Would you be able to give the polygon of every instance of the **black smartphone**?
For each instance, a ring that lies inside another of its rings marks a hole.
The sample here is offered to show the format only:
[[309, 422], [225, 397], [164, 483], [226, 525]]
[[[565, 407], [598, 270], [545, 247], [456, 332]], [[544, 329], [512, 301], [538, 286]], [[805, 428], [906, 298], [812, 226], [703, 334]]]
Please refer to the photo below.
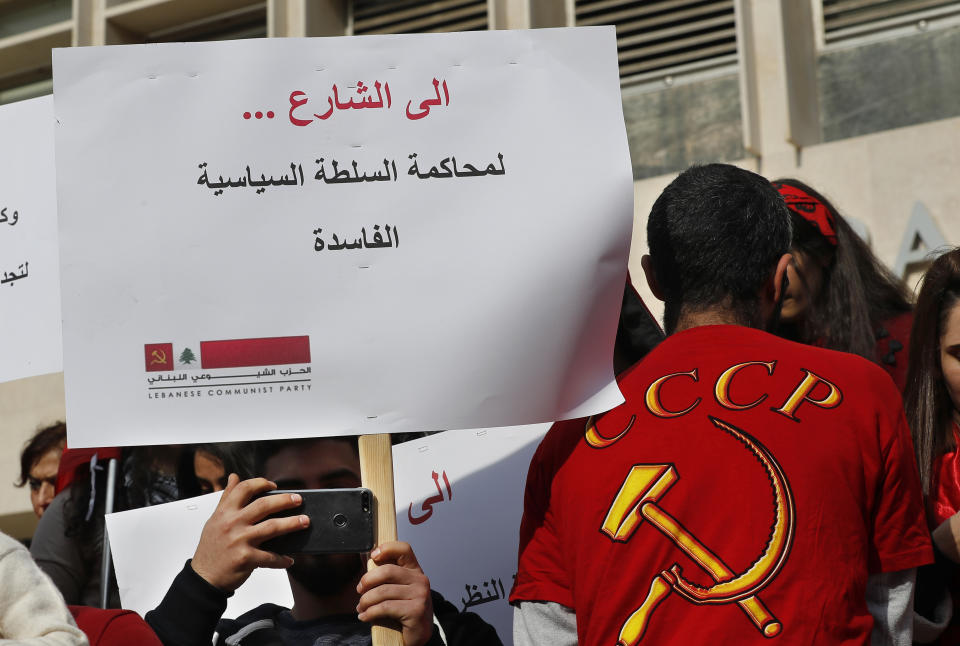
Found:
[[373, 505], [372, 491], [365, 488], [348, 488], [344, 489], [302, 490], [273, 490], [264, 496], [298, 494], [304, 499], [301, 506], [271, 515], [267, 518], [287, 517], [305, 514], [310, 518], [310, 527], [264, 541], [261, 545], [262, 549], [281, 554], [358, 553], [372, 551], [374, 542]]

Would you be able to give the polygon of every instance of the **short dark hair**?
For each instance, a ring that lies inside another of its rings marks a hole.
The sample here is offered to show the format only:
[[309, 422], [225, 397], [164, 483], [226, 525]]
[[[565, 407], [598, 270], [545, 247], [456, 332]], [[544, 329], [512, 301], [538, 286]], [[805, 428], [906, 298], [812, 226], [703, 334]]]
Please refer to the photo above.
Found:
[[50, 450], [64, 447], [66, 440], [66, 426], [64, 422], [57, 422], [49, 426], [38, 430], [32, 438], [27, 441], [21, 453], [20, 460], [20, 477], [16, 483], [16, 487], [22, 487], [28, 482], [30, 469]]
[[656, 200], [648, 219], [647, 236], [653, 272], [665, 299], [664, 323], [667, 333], [674, 331], [682, 309], [699, 310], [718, 305], [728, 307], [745, 324], [757, 326], [758, 295], [776, 267], [780, 256], [789, 252], [791, 237], [790, 215], [782, 197], [768, 180], [754, 173], [726, 164], [693, 165], [677, 177]]

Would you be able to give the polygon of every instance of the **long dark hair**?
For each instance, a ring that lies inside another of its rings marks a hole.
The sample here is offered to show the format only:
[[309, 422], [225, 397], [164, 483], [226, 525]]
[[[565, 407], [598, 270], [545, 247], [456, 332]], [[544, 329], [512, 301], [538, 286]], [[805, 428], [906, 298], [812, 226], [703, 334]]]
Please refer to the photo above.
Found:
[[924, 494], [929, 495], [934, 460], [954, 445], [950, 422], [954, 407], [943, 379], [940, 358], [940, 341], [944, 326], [951, 310], [960, 303], [960, 247], [941, 255], [926, 272], [918, 298], [910, 341], [910, 349], [904, 403], [908, 422], [912, 432]]
[[833, 217], [837, 242], [836, 247], [812, 224], [792, 210], [793, 231], [792, 248], [804, 254], [825, 268], [821, 290], [815, 294], [802, 322], [791, 330], [786, 324], [778, 333], [804, 343], [817, 343], [828, 348], [855, 354], [876, 362], [876, 333], [885, 321], [912, 309], [909, 294], [904, 283], [879, 261], [867, 245], [841, 216], [833, 205], [815, 190], [796, 179], [777, 179], [772, 184], [796, 187], [823, 203]]
[[192, 454], [199, 452], [206, 453], [220, 461], [223, 466], [225, 477], [232, 473], [237, 473], [241, 480], [249, 479], [256, 476], [255, 463], [255, 448], [253, 442], [226, 442], [222, 443], [214, 443], [198, 444], [193, 446]]

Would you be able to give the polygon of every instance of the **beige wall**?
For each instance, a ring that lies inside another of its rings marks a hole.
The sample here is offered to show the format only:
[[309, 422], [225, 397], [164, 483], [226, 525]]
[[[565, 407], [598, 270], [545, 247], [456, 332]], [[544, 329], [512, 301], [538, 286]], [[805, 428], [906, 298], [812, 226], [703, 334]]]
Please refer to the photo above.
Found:
[[15, 537], [24, 538], [32, 535], [36, 522], [30, 503], [28, 488], [16, 488], [13, 484], [19, 474], [19, 455], [24, 444], [36, 430], [65, 418], [64, 389], [62, 372], [0, 384], [0, 444], [3, 448], [0, 452], [0, 530]]
[[[843, 215], [860, 220], [869, 229], [872, 249], [883, 262], [893, 268], [916, 201], [924, 204], [949, 244], [960, 243], [960, 183], [957, 179], [960, 168], [960, 117], [803, 148], [797, 155], [777, 155], [774, 161], [754, 158], [740, 161], [738, 165], [771, 178], [790, 176], [801, 179], [829, 198]], [[657, 196], [675, 175], [668, 175], [635, 182], [635, 216], [630, 262], [631, 275], [642, 296], [657, 316], [662, 316], [662, 305], [652, 297], [643, 280], [640, 259], [647, 250], [645, 232], [647, 215]]]

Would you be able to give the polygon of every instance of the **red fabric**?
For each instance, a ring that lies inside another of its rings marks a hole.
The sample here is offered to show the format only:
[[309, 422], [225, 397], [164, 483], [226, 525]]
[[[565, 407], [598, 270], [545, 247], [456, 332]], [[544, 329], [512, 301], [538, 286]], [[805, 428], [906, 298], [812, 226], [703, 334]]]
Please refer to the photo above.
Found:
[[[876, 366], [860, 357], [793, 343], [756, 330], [735, 326], [706, 326], [671, 335], [619, 380], [627, 402], [595, 420], [592, 431], [584, 419], [557, 423], [542, 442], [530, 465], [520, 537], [519, 571], [510, 600], [554, 601], [575, 609], [580, 645], [616, 645], [627, 620], [644, 602], [656, 578], [677, 563], [681, 577], [704, 588], [733, 579], [732, 588], [705, 602], [688, 600], [666, 577], [668, 593], [652, 611], [640, 644], [770, 644], [733, 595], [756, 596], [768, 611], [767, 628], [778, 644], [869, 644], [872, 621], [864, 601], [868, 573], [908, 569], [933, 561], [911, 440], [895, 385]], [[643, 491], [629, 473], [672, 472], [677, 479], [650, 504], [640, 508], [631, 496], [620, 515], [613, 503], [625, 490]], [[687, 556], [680, 544], [691, 537], [712, 552], [714, 564]], [[606, 533], [622, 519], [639, 519], [633, 531], [614, 540]], [[795, 408], [790, 397], [802, 383], [820, 378]], [[755, 564], [762, 575], [756, 587], [737, 585]], [[716, 385], [731, 367], [753, 361], [734, 373], [727, 390]], [[783, 537], [782, 549], [771, 548], [769, 562], [761, 560], [773, 538]], [[670, 514], [682, 527], [672, 536], [662, 513]], [[672, 374], [657, 392], [652, 384]]]
[[83, 470], [87, 470], [94, 454], [98, 454], [98, 461], [105, 462], [110, 459], [119, 459], [121, 455], [121, 449], [117, 447], [96, 447], [92, 448], [75, 449], [65, 448], [59, 464], [55, 490], [57, 494], [65, 489], [75, 480], [78, 473]]
[[[930, 497], [931, 509], [933, 516], [932, 527], [936, 527], [959, 511], [960, 511], [960, 451], [956, 448], [938, 457], [935, 461], [933, 467]], [[960, 447], [960, 433], [956, 424], [952, 426], [954, 437], [955, 447]]]
[[[960, 510], [960, 451], [956, 448], [940, 456], [934, 461], [930, 494], [931, 520], [931, 529], [937, 527]], [[960, 644], [960, 578], [955, 574], [949, 582], [949, 587], [953, 602], [953, 618], [945, 631], [936, 642], [939, 646], [955, 646]], [[960, 429], [953, 423], [952, 428], [956, 447], [960, 447]]]
[[162, 646], [161, 642], [143, 618], [132, 610], [104, 609], [71, 605], [68, 607], [80, 629], [87, 635], [91, 646], [126, 646], [130, 645], [145, 646]]
[[788, 207], [795, 213], [814, 225], [823, 237], [834, 246], [838, 245], [834, 217], [826, 206], [821, 201], [797, 187], [780, 183], [774, 183], [773, 185], [783, 197]]
[[909, 352], [909, 339], [914, 317], [913, 312], [905, 312], [885, 322], [877, 332], [875, 361], [891, 376], [899, 391], [903, 393], [906, 383], [906, 377]]
[[310, 351], [309, 336], [296, 336], [292, 337], [284, 337], [207, 341], [201, 342], [201, 363], [203, 369], [280, 365], [310, 362]]

